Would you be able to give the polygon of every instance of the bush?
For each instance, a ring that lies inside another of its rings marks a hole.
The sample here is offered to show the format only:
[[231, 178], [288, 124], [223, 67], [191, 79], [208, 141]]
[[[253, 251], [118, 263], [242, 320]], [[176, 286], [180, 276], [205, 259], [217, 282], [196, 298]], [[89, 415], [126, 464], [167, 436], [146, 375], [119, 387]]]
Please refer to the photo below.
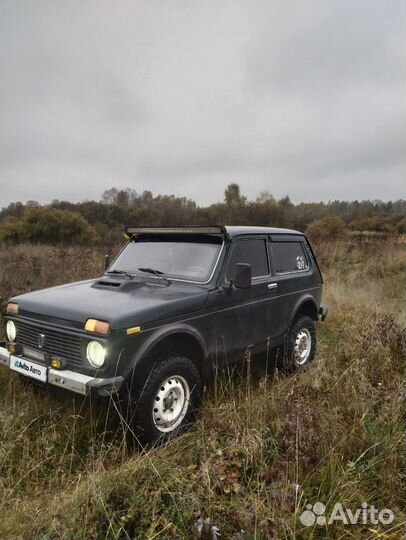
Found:
[[328, 216], [315, 221], [308, 226], [306, 230], [306, 234], [313, 240], [324, 239], [336, 239], [344, 236], [345, 232], [345, 226], [341, 218], [335, 215], [331, 216]]
[[397, 225], [397, 232], [400, 234], [405, 234], [406, 232], [406, 218], [403, 218]]
[[383, 216], [367, 216], [360, 219], [355, 220], [350, 223], [350, 229], [357, 231], [380, 232], [391, 232], [394, 230], [394, 226], [387, 217]]
[[94, 230], [84, 218], [78, 212], [67, 210], [63, 210], [47, 207], [28, 208], [21, 219], [12, 216], [5, 219], [0, 228], [0, 242], [9, 244], [26, 242], [39, 243], [56, 244], [60, 243], [65, 244], [85, 243], [94, 238], [95, 234]]

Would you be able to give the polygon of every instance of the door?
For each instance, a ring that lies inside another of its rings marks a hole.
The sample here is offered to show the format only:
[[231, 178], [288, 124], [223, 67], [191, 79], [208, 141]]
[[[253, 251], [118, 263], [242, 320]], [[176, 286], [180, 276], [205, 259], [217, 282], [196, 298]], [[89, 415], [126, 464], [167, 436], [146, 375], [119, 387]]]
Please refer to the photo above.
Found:
[[[267, 243], [267, 237], [263, 236], [241, 237], [233, 241], [223, 277], [222, 300], [222, 308], [220, 316], [222, 337], [224, 349], [229, 356], [227, 360], [242, 356], [248, 349], [257, 348], [261, 341], [264, 324], [261, 320], [263, 316], [263, 301], [274, 295], [274, 291], [267, 288], [270, 277], [270, 270]], [[233, 285], [237, 262], [250, 264], [252, 275], [252, 286], [247, 289], [237, 289]]]
[[[250, 335], [247, 336], [255, 347], [255, 352], [259, 352], [265, 349], [279, 345], [283, 342], [283, 338], [289, 328], [293, 312], [298, 301], [305, 291], [314, 284], [314, 275], [310, 260], [303, 246], [304, 238], [296, 235], [276, 235], [269, 238], [267, 249], [269, 257], [269, 270], [267, 274], [253, 276], [250, 294], [250, 307], [249, 311], [250, 323], [249, 327]], [[256, 246], [256, 256], [259, 257], [259, 246]]]

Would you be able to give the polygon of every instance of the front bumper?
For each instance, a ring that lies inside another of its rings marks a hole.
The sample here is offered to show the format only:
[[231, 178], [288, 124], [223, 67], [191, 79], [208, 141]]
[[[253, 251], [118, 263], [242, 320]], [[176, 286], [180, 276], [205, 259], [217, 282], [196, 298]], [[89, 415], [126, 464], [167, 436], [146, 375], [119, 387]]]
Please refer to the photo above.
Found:
[[[102, 378], [92, 377], [68, 370], [57, 370], [47, 366], [47, 378], [46, 382], [41, 384], [50, 384], [85, 396], [91, 394], [106, 397], [118, 393], [124, 381], [123, 377], [119, 376], [111, 378]], [[0, 364], [10, 368], [10, 363], [11, 353], [4, 347], [0, 345]], [[26, 373], [21, 373], [23, 376]]]

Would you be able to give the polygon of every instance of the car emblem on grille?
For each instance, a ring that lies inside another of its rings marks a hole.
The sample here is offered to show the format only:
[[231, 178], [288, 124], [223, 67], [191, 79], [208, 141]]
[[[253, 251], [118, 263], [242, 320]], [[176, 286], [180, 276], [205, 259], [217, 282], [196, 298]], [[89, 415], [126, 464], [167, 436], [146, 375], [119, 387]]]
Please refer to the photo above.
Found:
[[43, 348], [45, 345], [46, 336], [43, 334], [39, 334], [38, 337], [38, 344], [39, 348]]

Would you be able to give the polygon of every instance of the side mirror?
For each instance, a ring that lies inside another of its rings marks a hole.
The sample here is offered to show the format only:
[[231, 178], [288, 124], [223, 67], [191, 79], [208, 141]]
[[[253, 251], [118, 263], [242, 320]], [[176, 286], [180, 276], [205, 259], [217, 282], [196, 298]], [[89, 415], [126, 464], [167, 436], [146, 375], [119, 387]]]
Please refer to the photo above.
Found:
[[104, 267], [105, 271], [109, 268], [110, 264], [110, 256], [107, 254], [106, 253], [104, 260]]
[[250, 264], [244, 263], [237, 263], [236, 266], [235, 276], [233, 284], [236, 288], [247, 289], [251, 286], [252, 273]]

